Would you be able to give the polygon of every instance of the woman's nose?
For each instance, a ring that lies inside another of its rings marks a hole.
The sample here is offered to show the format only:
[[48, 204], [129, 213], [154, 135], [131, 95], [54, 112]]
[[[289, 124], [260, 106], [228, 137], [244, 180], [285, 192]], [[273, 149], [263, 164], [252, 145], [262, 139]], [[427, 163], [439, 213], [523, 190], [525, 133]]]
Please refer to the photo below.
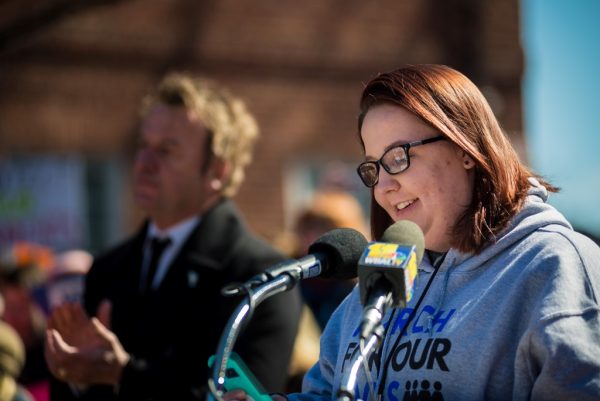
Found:
[[392, 175], [388, 173], [385, 169], [381, 167], [378, 173], [378, 183], [375, 185], [381, 190], [385, 192], [399, 189], [400, 185], [397, 179], [397, 175]]

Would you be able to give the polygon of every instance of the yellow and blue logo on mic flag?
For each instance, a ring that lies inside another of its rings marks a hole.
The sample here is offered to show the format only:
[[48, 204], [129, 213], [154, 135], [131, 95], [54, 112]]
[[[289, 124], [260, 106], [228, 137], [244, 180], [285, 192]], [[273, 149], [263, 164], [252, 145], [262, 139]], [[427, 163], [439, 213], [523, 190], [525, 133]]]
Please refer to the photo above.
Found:
[[406, 297], [406, 303], [412, 298], [414, 281], [417, 274], [417, 263], [416, 246], [398, 245], [400, 244], [377, 242], [371, 242], [365, 249], [358, 264], [364, 267], [391, 267], [405, 270], [404, 275], [404, 281]]

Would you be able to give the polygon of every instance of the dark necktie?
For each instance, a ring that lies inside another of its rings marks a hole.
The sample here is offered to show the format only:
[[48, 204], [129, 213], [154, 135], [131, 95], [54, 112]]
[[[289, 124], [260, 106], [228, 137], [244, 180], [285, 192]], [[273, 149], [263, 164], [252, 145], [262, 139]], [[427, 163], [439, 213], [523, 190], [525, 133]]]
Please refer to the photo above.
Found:
[[146, 277], [145, 284], [142, 288], [142, 292], [144, 292], [152, 289], [152, 283], [161, 257], [165, 249], [169, 246], [171, 242], [171, 238], [158, 238], [156, 237], [152, 239], [150, 249], [150, 262], [147, 269], [146, 273]]

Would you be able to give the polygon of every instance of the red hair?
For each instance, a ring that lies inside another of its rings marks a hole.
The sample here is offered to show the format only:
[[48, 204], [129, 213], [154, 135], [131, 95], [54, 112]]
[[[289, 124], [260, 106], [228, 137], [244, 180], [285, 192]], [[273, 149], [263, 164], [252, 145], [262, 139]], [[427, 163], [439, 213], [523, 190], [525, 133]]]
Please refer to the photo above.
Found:
[[[413, 65], [381, 74], [369, 81], [361, 94], [358, 124], [359, 137], [361, 132], [363, 120], [371, 107], [384, 103], [393, 104], [406, 109], [437, 130], [459, 147], [475, 161], [475, 186], [471, 204], [455, 224], [452, 233], [454, 240], [452, 246], [464, 252], [479, 252], [495, 238], [496, 234], [507, 226], [510, 220], [520, 209], [530, 186], [528, 177], [535, 177], [550, 191], [555, 193], [558, 189], [531, 172], [521, 161], [499, 124], [483, 94], [467, 77], [452, 68], [441, 65]], [[393, 222], [384, 209], [380, 207], [372, 195], [371, 214], [371, 230], [374, 239], [380, 239], [385, 229]]]

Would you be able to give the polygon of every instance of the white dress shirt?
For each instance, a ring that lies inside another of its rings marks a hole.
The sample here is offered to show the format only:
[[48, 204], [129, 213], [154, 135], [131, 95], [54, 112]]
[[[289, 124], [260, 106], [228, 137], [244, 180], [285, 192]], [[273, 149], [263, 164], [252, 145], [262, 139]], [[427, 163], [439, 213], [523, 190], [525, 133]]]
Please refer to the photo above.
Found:
[[161, 256], [152, 284], [152, 289], [156, 289], [160, 284], [167, 272], [172, 262], [185, 242], [200, 220], [199, 216], [194, 216], [183, 221], [165, 230], [159, 230], [157, 226], [151, 221], [144, 244], [144, 256], [143, 269], [141, 283], [145, 282], [146, 277], [150, 260], [150, 246], [152, 238], [156, 237], [161, 238], [170, 238], [171, 242], [166, 248]]

